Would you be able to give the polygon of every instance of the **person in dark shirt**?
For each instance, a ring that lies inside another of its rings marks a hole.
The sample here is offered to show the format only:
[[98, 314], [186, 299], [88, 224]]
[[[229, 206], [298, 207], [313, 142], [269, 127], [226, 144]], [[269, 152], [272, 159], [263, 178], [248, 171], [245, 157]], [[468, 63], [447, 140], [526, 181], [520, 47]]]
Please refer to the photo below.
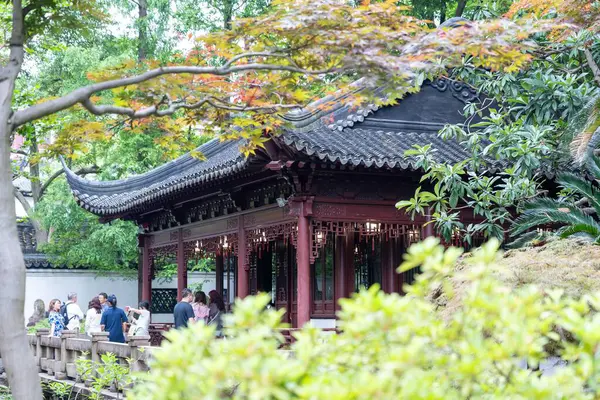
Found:
[[109, 332], [109, 341], [114, 342], [125, 343], [125, 338], [123, 333], [125, 329], [125, 324], [127, 321], [126, 313], [121, 309], [117, 307], [117, 300], [115, 294], [108, 296], [107, 300], [109, 307], [102, 313], [101, 322], [101, 330]]
[[193, 308], [191, 304], [194, 298], [191, 290], [186, 288], [182, 290], [181, 295], [181, 300], [174, 308], [174, 325], [176, 329], [188, 327], [188, 325], [194, 322], [194, 318], [195, 316]]

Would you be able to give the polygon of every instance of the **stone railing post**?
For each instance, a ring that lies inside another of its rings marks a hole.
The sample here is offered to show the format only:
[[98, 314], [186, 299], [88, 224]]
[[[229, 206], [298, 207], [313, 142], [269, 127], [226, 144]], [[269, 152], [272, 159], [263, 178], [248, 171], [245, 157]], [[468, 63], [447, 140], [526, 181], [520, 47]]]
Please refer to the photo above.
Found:
[[46, 348], [47, 360], [47, 364], [46, 373], [49, 375], [53, 375], [56, 368], [60, 366], [60, 338], [54, 336], [52, 337], [48, 337], [47, 342], [48, 344]]
[[61, 346], [59, 350], [60, 352], [60, 360], [55, 363], [54, 370], [54, 374], [55, 378], [59, 380], [63, 380], [67, 378], [66, 369], [66, 364], [68, 360], [67, 353], [66, 343], [68, 338], [73, 338], [77, 337], [78, 332], [75, 330], [63, 330], [61, 336]]
[[[108, 336], [109, 338], [109, 332], [93, 332], [91, 340], [91, 359], [93, 364], [97, 364], [101, 361], [100, 355], [98, 352], [98, 342], [104, 342], [109, 341]], [[95, 376], [96, 373], [94, 368], [94, 370], [91, 374]]]
[[45, 349], [42, 348], [42, 339], [41, 341], [42, 336], [48, 336], [50, 330], [45, 328], [41, 328], [43, 329], [38, 329], [36, 332], [36, 353], [35, 351], [36, 365], [38, 366], [39, 372], [42, 372], [41, 363], [41, 358], [46, 357], [48, 356], [45, 353]]
[[98, 352], [98, 342], [100, 342], [109, 341], [108, 336], [109, 338], [109, 333], [107, 332], [93, 332], [91, 342], [92, 340], [91, 349], [91, 358], [92, 362], [96, 363], [100, 362], [100, 356]]
[[130, 367], [130, 372], [136, 372], [143, 371], [148, 370], [142, 366], [144, 365], [140, 360], [142, 357], [142, 353], [139, 348], [143, 346], [148, 347], [150, 344], [150, 336], [130, 336], [128, 344], [131, 348], [131, 353], [130, 358], [132, 361]]

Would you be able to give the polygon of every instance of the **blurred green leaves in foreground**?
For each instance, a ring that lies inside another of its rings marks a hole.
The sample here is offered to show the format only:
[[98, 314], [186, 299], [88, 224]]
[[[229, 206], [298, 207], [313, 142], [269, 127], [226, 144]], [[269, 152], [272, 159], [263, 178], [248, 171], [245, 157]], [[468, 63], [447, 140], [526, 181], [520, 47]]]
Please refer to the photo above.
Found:
[[[226, 340], [213, 340], [213, 328], [198, 324], [187, 330], [170, 332], [162, 350], [156, 354], [151, 372], [138, 382], [131, 399], [329, 399], [456, 399], [475, 398], [498, 399], [578, 399], [597, 398], [600, 367], [596, 351], [600, 338], [600, 295], [586, 296], [578, 299], [565, 297], [559, 292], [544, 292], [531, 285], [511, 290], [494, 277], [499, 243], [491, 241], [473, 253], [461, 257], [463, 251], [455, 248], [445, 249], [433, 237], [410, 247], [400, 270], [421, 266], [423, 272], [405, 296], [385, 294], [375, 287], [342, 301], [338, 320], [342, 334], [331, 335], [309, 326], [296, 334], [297, 340], [288, 350], [282, 350], [283, 337], [278, 332], [282, 311], [264, 310], [269, 298], [265, 295], [238, 300], [235, 311], [226, 318]], [[561, 357], [568, 365], [556, 369], [551, 377], [536, 370], [539, 362], [551, 356]], [[434, 303], [439, 296], [461, 301], [454, 311], [442, 318]]]

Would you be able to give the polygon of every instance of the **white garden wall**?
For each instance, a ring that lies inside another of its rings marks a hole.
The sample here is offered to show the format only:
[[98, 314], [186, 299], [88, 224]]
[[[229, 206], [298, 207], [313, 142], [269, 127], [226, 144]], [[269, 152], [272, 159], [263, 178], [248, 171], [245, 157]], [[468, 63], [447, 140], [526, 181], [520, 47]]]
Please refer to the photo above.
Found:
[[[99, 275], [95, 272], [79, 270], [59, 269], [29, 269], [27, 272], [25, 306], [24, 313], [26, 320], [30, 317], [33, 311], [33, 305], [36, 299], [41, 298], [47, 307], [50, 300], [57, 298], [65, 301], [68, 293], [73, 291], [78, 293], [78, 302], [85, 314], [89, 300], [100, 292], [117, 295], [118, 305], [122, 308], [128, 305], [137, 307], [138, 299], [138, 283], [137, 278], [131, 279], [124, 278], [117, 274], [108, 274]], [[215, 273], [195, 273], [189, 272], [187, 281], [190, 285], [199, 282], [204, 282], [203, 290], [207, 293], [215, 288]], [[176, 278], [168, 282], [154, 280], [152, 288], [177, 288]], [[159, 323], [166, 323], [173, 322], [172, 314], [157, 314], [152, 317], [152, 322]], [[230, 285], [233, 289], [233, 280]]]

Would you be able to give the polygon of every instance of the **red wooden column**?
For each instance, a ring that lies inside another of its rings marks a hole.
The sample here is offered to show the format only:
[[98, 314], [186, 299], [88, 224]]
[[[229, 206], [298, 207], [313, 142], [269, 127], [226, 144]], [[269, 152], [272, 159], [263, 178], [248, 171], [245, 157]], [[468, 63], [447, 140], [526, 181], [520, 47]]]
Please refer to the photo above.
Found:
[[223, 286], [224, 264], [224, 259], [222, 254], [218, 254], [220, 255], [216, 255], [215, 260], [216, 286], [216, 290], [219, 294], [223, 295], [223, 291], [224, 285]]
[[311, 248], [310, 225], [310, 215], [312, 215], [312, 199], [304, 199], [294, 205], [294, 212], [298, 217], [297, 259], [297, 326], [301, 327], [310, 321], [310, 308], [311, 304], [310, 287], [310, 260]]
[[427, 212], [426, 217], [425, 215], [427, 225], [422, 227], [422, 235], [421, 239], [424, 239], [431, 236], [434, 236], [434, 223], [429, 221], [432, 221], [432, 211], [431, 207], [427, 207]]
[[187, 266], [184, 249], [183, 242], [183, 236], [181, 228], [178, 232], [177, 255], [177, 292], [178, 300], [181, 300], [181, 293], [183, 289], [187, 287]]
[[139, 242], [142, 249], [142, 288], [141, 299], [146, 301], [151, 302], [151, 289], [152, 285], [151, 268], [151, 263], [149, 243], [149, 236], [143, 235], [139, 235]]
[[247, 252], [246, 233], [244, 227], [244, 221], [243, 216], [239, 216], [238, 227], [238, 247], [237, 270], [237, 297], [242, 298], [246, 297], [248, 294], [248, 266], [246, 265], [247, 261]]

